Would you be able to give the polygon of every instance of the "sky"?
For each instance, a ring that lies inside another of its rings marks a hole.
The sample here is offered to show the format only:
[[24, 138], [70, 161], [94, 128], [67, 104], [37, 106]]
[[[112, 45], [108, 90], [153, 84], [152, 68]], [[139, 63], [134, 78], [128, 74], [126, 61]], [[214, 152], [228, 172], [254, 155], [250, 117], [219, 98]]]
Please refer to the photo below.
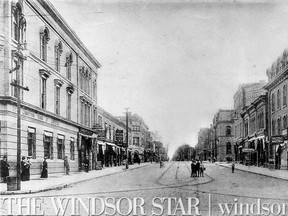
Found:
[[200, 128], [209, 127], [216, 112], [220, 109], [233, 109], [233, 97], [240, 84], [267, 80], [266, 69], [272, 65], [288, 46], [288, 2], [283, 1], [245, 0], [224, 1], [172, 0], [64, 0], [50, 0], [66, 21], [102, 66], [98, 72], [98, 104], [113, 115], [124, 115], [125, 108], [129, 106], [129, 111], [140, 115], [149, 127], [150, 131], [157, 131], [160, 135], [164, 144], [169, 144], [169, 155], [172, 156], [177, 147], [186, 143], [192, 146], [196, 145]]

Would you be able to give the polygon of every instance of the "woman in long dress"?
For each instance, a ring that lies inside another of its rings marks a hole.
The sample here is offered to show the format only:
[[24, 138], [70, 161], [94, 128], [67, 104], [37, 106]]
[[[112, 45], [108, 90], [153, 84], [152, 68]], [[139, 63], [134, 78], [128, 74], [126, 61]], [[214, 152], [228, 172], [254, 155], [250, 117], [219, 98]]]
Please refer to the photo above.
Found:
[[42, 163], [42, 167], [41, 178], [48, 178], [48, 164], [46, 160], [46, 157], [44, 157], [44, 159]]

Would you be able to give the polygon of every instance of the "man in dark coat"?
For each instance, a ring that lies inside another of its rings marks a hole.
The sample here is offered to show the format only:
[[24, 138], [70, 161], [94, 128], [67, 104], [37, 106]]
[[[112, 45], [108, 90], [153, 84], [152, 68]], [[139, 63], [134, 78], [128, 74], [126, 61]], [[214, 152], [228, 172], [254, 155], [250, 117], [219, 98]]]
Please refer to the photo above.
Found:
[[7, 157], [5, 155], [1, 161], [0, 160], [1, 174], [0, 172], [2, 179], [3, 177], [3, 182], [6, 183], [7, 181], [7, 176], [9, 176], [9, 170], [10, 166], [7, 161]]
[[200, 164], [199, 160], [197, 160], [196, 165], [196, 176], [199, 177], [200, 175]]
[[44, 157], [44, 161], [42, 163], [42, 167], [41, 178], [48, 178], [48, 164], [46, 160], [48, 158]]

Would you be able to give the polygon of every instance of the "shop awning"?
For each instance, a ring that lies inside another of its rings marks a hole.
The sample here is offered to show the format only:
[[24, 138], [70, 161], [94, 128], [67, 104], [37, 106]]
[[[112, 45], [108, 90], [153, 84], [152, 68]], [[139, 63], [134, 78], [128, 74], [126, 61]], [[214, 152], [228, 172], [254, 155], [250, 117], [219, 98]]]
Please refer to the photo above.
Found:
[[106, 144], [102, 141], [99, 141], [98, 139], [97, 144], [101, 145], [105, 145]]
[[112, 146], [116, 146], [114, 143], [106, 142], [106, 144]]

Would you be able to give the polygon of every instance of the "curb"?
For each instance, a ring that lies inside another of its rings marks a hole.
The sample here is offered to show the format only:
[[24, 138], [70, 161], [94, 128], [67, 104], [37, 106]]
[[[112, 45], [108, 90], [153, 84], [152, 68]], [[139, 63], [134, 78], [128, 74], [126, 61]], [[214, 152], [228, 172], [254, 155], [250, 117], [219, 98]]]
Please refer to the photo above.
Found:
[[[279, 177], [272, 176], [267, 174], [259, 173], [254, 172], [252, 171], [240, 169], [235, 167], [236, 170], [239, 170], [245, 172], [252, 173], [257, 175], [266, 176], [264, 177], [269, 177], [282, 180], [287, 181], [288, 181], [288, 179], [283, 178]], [[215, 164], [222, 167], [229, 168], [229, 169], [232, 167], [225, 166], [227, 165], [219, 164]]]
[[151, 163], [138, 167], [129, 168], [127, 171], [126, 169], [124, 170], [122, 169], [118, 171], [112, 173], [108, 173], [100, 176], [97, 176], [81, 180], [65, 184], [60, 184], [46, 188], [42, 189], [34, 190], [16, 191], [6, 191], [0, 192], [0, 195], [10, 195], [27, 194], [32, 194], [37, 193], [44, 192], [52, 190], [58, 190], [69, 187], [69, 186], [88, 181], [99, 178], [116, 174], [123, 172], [125, 172], [136, 169], [140, 169], [140, 168], [148, 166]]

